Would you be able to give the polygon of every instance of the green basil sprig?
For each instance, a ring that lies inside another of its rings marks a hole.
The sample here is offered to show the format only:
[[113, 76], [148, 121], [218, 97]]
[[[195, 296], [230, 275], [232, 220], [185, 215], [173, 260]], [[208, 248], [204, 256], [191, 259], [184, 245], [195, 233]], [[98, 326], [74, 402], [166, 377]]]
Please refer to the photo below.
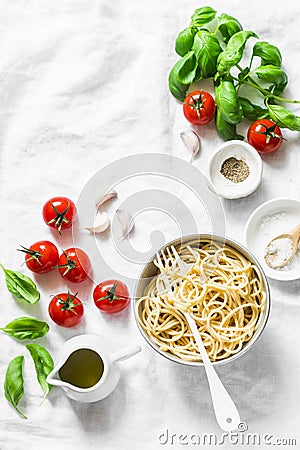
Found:
[[[236, 125], [246, 118], [253, 121], [263, 118], [272, 118], [279, 126], [300, 132], [300, 117], [277, 103], [300, 103], [298, 100], [291, 100], [281, 96], [287, 86], [288, 80], [287, 74], [281, 69], [282, 59], [280, 51], [277, 47], [265, 41], [258, 40], [253, 47], [252, 54], [246, 63], [245, 47], [250, 38], [259, 39], [256, 33], [252, 31], [243, 30], [242, 26], [236, 18], [224, 13], [217, 17], [215, 10], [207, 5], [196, 10], [193, 15], [189, 27], [180, 32], [176, 40], [176, 51], [182, 58], [176, 62], [169, 75], [169, 87], [172, 94], [177, 100], [183, 102], [191, 84], [204, 78], [212, 78], [214, 83], [215, 98], [218, 109], [216, 115], [216, 125], [219, 135], [225, 140], [242, 138], [236, 131]], [[251, 91], [260, 98], [259, 105], [267, 105], [267, 109], [252, 102]], [[243, 85], [247, 86], [247, 91], [240, 89]], [[244, 67], [240, 66], [245, 63]]]
[[0, 263], [0, 266], [3, 270], [5, 274], [5, 278], [7, 287], [9, 291], [13, 294], [15, 298], [25, 301], [28, 303], [33, 304], [37, 303], [40, 297], [40, 294], [35, 283], [29, 277], [25, 275], [20, 272], [7, 269]]
[[4, 328], [0, 328], [0, 330], [9, 335], [19, 340], [32, 339], [36, 339], [45, 336], [49, 330], [49, 325], [45, 322], [34, 318], [26, 317], [21, 317], [14, 320], [7, 324]]
[[39, 345], [35, 344], [29, 344], [25, 346], [29, 351], [33, 360], [35, 367], [37, 378], [39, 383], [43, 390], [44, 394], [44, 399], [46, 398], [52, 386], [47, 383], [46, 380], [47, 377], [54, 367], [53, 359], [47, 350], [43, 347]]
[[23, 371], [23, 366], [24, 356], [16, 356], [10, 363], [7, 369], [5, 378], [4, 387], [5, 397], [11, 404], [14, 408], [23, 418], [27, 419], [27, 417], [24, 413], [19, 410], [18, 405], [19, 402], [23, 396], [24, 392]]

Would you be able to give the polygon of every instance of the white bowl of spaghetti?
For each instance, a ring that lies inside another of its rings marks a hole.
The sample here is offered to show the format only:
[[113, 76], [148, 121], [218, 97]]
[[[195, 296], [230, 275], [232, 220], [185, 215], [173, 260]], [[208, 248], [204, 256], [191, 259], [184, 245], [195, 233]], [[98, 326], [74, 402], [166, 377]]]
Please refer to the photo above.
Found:
[[214, 365], [220, 365], [232, 361], [246, 352], [256, 341], [261, 334], [268, 319], [270, 308], [270, 296], [268, 282], [260, 264], [252, 254], [238, 242], [215, 235], [205, 234], [183, 237], [167, 244], [162, 250], [170, 249], [173, 244], [183, 261], [193, 264], [188, 274], [182, 277], [175, 259], [169, 255], [169, 263], [172, 268], [171, 287], [172, 285], [172, 295], [166, 291], [161, 292], [159, 282], [162, 272], [157, 263], [155, 255], [146, 265], [137, 283], [135, 292], [134, 313], [139, 330], [150, 346], [163, 356], [173, 361], [188, 365], [203, 366], [200, 354], [182, 311], [188, 311], [195, 320], [209, 357]]

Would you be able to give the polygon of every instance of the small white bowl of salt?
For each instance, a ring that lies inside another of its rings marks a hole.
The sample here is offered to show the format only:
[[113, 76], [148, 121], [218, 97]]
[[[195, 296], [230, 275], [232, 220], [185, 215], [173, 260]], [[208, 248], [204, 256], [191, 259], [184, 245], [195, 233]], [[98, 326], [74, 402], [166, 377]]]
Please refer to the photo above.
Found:
[[[289, 198], [278, 198], [266, 202], [259, 206], [250, 216], [245, 227], [245, 239], [247, 247], [257, 258], [261, 264], [267, 276], [271, 278], [284, 281], [294, 280], [300, 278], [300, 247], [299, 243], [295, 250], [295, 254], [286, 265], [286, 260], [292, 255], [293, 243], [290, 233], [297, 229], [300, 222], [300, 203], [298, 200]], [[270, 258], [271, 264], [267, 264], [266, 258]]]

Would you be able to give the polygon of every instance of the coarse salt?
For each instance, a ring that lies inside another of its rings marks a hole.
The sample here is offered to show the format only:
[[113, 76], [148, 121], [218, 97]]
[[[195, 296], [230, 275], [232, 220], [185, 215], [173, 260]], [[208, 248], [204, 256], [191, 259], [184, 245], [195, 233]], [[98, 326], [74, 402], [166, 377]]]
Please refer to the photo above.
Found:
[[266, 249], [265, 257], [267, 257], [269, 262], [272, 267], [277, 267], [286, 261], [291, 257], [293, 250], [293, 241], [289, 238], [280, 238], [271, 242], [271, 243]]

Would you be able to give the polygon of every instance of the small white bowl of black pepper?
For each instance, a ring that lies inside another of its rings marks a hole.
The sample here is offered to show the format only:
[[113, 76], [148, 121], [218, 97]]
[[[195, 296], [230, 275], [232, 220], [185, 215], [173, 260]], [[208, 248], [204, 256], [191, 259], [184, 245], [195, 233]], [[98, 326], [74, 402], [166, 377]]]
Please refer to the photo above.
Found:
[[260, 156], [256, 150], [251, 145], [246, 142], [237, 140], [231, 140], [222, 144], [212, 156], [208, 168], [208, 174], [210, 183], [216, 194], [224, 198], [231, 199], [236, 199], [248, 196], [256, 190], [261, 183], [262, 175], [262, 161]]

